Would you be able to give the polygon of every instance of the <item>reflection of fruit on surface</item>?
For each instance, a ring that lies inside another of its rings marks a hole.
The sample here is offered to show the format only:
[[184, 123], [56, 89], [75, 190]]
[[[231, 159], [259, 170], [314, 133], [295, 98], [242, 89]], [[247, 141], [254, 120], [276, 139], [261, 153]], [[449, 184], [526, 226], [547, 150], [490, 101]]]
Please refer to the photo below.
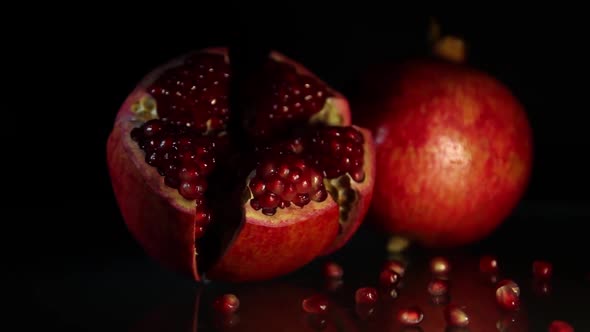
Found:
[[358, 115], [358, 120], [374, 132], [377, 152], [377, 172], [372, 210], [376, 225], [390, 232], [406, 236], [428, 246], [456, 246], [474, 242], [490, 234], [510, 213], [524, 193], [531, 173], [532, 163], [532, 133], [524, 108], [505, 85], [483, 72], [467, 66], [435, 60], [417, 59], [402, 64], [377, 66], [374, 70], [368, 70], [362, 84], [362, 90], [352, 108]]
[[[487, 332], [499, 332], [497, 325], [511, 326], [505, 331], [528, 331], [528, 324], [526, 310], [523, 306], [518, 312], [512, 313], [504, 311], [497, 305], [494, 285], [484, 281], [479, 273], [479, 263], [478, 259], [467, 257], [451, 257], [450, 261], [454, 268], [449, 275], [449, 281], [450, 285], [448, 303], [442, 303], [437, 305], [433, 303], [434, 297], [429, 294], [427, 287], [432, 278], [427, 263], [415, 262], [408, 270], [404, 279], [404, 287], [400, 290], [398, 298], [388, 303], [385, 309], [379, 311], [379, 317], [375, 320], [383, 320], [388, 328], [383, 330], [392, 331], [402, 330], [402, 326], [397, 320], [396, 314], [402, 309], [418, 306], [425, 315], [419, 326], [425, 331], [444, 331], [447, 325], [444, 311], [448, 304], [455, 305], [462, 309], [468, 317], [469, 322], [468, 327], [470, 331]], [[513, 317], [515, 322], [510, 323]]]
[[[258, 72], [234, 90], [231, 86], [233, 75], [226, 49], [206, 49], [179, 58], [147, 75], [128, 97], [120, 109], [107, 144], [107, 159], [114, 192], [128, 228], [148, 254], [165, 266], [197, 280], [205, 273], [209, 279], [240, 281], [268, 279], [294, 271], [320, 255], [332, 252], [344, 245], [360, 225], [371, 201], [374, 171], [373, 139], [367, 130], [351, 125], [347, 100], [298, 63], [273, 51]], [[244, 113], [232, 113], [231, 101], [236, 92], [241, 95]]]
[[[302, 288], [286, 283], [272, 283], [240, 287], [234, 291], [241, 303], [240, 309], [237, 313], [239, 317], [239, 323], [227, 329], [221, 329], [226, 331], [316, 331], [313, 326], [323, 326], [322, 331], [357, 331], [349, 312], [345, 310], [337, 303], [331, 301], [326, 315], [313, 315], [305, 312], [302, 308], [302, 300], [318, 293], [314, 290]], [[202, 314], [209, 313], [202, 302]]]

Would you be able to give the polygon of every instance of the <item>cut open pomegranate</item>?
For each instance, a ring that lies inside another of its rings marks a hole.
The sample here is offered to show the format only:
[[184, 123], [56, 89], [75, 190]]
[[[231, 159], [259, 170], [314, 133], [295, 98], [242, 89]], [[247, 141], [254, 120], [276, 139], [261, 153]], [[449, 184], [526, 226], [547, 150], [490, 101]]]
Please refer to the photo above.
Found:
[[372, 135], [365, 129], [352, 125], [347, 99], [298, 63], [276, 52], [272, 52], [256, 74], [240, 86], [244, 112], [232, 112], [232, 69], [227, 49], [211, 47], [178, 58], [148, 74], [128, 97], [118, 112], [107, 146], [107, 159], [115, 196], [129, 230], [149, 255], [165, 266], [197, 280], [205, 278], [232, 281], [264, 280], [292, 272], [319, 256], [331, 253], [343, 246], [359, 227], [371, 202], [374, 182], [374, 149]]

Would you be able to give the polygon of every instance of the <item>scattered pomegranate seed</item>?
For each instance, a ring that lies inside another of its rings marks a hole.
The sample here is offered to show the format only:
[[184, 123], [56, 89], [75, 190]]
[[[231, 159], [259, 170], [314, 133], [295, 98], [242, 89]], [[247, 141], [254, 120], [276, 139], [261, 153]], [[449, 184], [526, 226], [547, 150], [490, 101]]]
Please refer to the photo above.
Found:
[[548, 331], [551, 332], [574, 332], [574, 328], [571, 325], [564, 321], [558, 320], [554, 320], [554, 321], [550, 323]]
[[302, 301], [302, 307], [304, 311], [308, 313], [317, 314], [322, 313], [327, 311], [329, 307], [329, 301], [327, 297], [321, 294], [317, 294], [307, 298]]
[[489, 255], [485, 255], [480, 258], [480, 271], [484, 273], [497, 273], [498, 271], [498, 264], [497, 259], [495, 256]]
[[390, 270], [396, 273], [401, 277], [403, 277], [405, 272], [406, 268], [404, 264], [397, 260], [389, 260], [384, 264], [383, 269], [386, 270], [384, 269]]
[[544, 279], [548, 279], [551, 277], [553, 268], [552, 269], [552, 265], [550, 262], [537, 260], [533, 262], [533, 276], [536, 278]]
[[335, 279], [339, 279], [343, 277], [343, 271], [342, 267], [338, 264], [334, 262], [329, 262], [324, 265], [324, 275], [326, 278]]
[[507, 286], [513, 290], [516, 294], [518, 296], [520, 296], [520, 288], [513, 280], [507, 279], [503, 279], [496, 284], [496, 288], [499, 288], [503, 286]]
[[238, 298], [233, 294], [225, 294], [215, 299], [213, 305], [215, 310], [220, 313], [226, 315], [234, 313], [239, 309], [240, 303]]
[[388, 269], [384, 269], [380, 274], [379, 281], [381, 286], [386, 287], [392, 287], [398, 284], [401, 278], [399, 274], [393, 271]]
[[465, 327], [469, 325], [469, 318], [464, 309], [464, 308], [460, 307], [456, 305], [448, 305], [444, 310], [445, 319], [448, 325], [454, 327]]
[[496, 300], [500, 307], [509, 311], [518, 310], [520, 305], [519, 293], [515, 289], [512, 285], [508, 284], [500, 285], [496, 290]]
[[408, 326], [417, 325], [421, 323], [424, 317], [423, 311], [417, 306], [412, 306], [414, 307], [404, 308], [398, 311], [397, 317], [399, 322], [403, 324]]
[[430, 264], [430, 269], [433, 274], [440, 276], [445, 276], [450, 272], [451, 266], [450, 268], [450, 263], [446, 258], [442, 257], [435, 257], [431, 259]]
[[449, 287], [449, 283], [447, 280], [439, 279], [434, 279], [428, 283], [428, 292], [433, 296], [438, 296], [443, 295], [448, 293]]
[[355, 300], [357, 304], [373, 304], [377, 302], [378, 298], [378, 294], [376, 289], [371, 287], [363, 287], [356, 290], [355, 295]]

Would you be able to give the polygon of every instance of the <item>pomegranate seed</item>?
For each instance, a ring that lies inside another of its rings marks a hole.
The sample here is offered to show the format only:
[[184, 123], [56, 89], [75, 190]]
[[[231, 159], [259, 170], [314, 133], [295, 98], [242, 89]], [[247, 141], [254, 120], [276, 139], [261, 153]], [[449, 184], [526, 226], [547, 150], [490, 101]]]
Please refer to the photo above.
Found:
[[571, 325], [564, 321], [559, 320], [555, 320], [550, 323], [548, 331], [551, 332], [574, 332], [574, 328]]
[[363, 287], [356, 290], [355, 295], [355, 302], [358, 304], [373, 304], [377, 302], [378, 298], [377, 290], [375, 288], [369, 287]]
[[512, 289], [514, 293], [518, 296], [520, 296], [520, 289], [518, 285], [513, 281], [509, 279], [503, 279], [496, 284], [496, 288], [502, 287], [503, 286], [507, 286]]
[[202, 54], [197, 54], [188, 58], [181, 64], [167, 70], [159, 76], [147, 90], [156, 99], [158, 113], [161, 118], [166, 118], [171, 122], [177, 123], [185, 126], [190, 123], [192, 128], [199, 133], [206, 132], [208, 125], [213, 130], [220, 130], [224, 128], [228, 118], [229, 66], [222, 55]]
[[289, 124], [308, 120], [314, 114], [320, 111], [324, 106], [327, 96], [324, 85], [314, 78], [298, 74], [292, 65], [286, 63], [274, 61], [268, 61], [265, 65], [264, 71], [256, 77], [257, 81], [250, 84], [254, 88], [250, 94], [252, 101], [256, 106], [257, 111], [255, 115], [249, 122], [248, 131], [253, 135], [259, 137], [267, 137], [283, 131]]
[[380, 285], [384, 287], [392, 287], [398, 284], [401, 278], [398, 273], [388, 269], [384, 269], [380, 274], [379, 281], [380, 279]]
[[424, 317], [422, 310], [419, 307], [416, 306], [412, 307], [404, 308], [398, 311], [397, 318], [399, 322], [405, 325], [410, 326], [417, 325], [421, 323]]
[[323, 170], [329, 179], [336, 178], [348, 173], [354, 181], [360, 182], [364, 179], [363, 162], [363, 141], [357, 139], [358, 135], [362, 137], [362, 134], [352, 127], [328, 127], [318, 129], [305, 143], [309, 153], [309, 158]]
[[449, 289], [449, 285], [448, 281], [441, 279], [434, 279], [428, 283], [428, 291], [430, 295], [434, 296], [438, 296], [447, 294]]
[[399, 296], [399, 291], [398, 289], [394, 287], [389, 290], [388, 295], [390, 299], [397, 299]]
[[500, 286], [496, 289], [496, 298], [497, 302], [501, 308], [511, 311], [518, 310], [520, 305], [519, 293], [509, 284], [505, 284]]
[[403, 277], [405, 272], [405, 265], [399, 261], [397, 260], [388, 260], [384, 265], [383, 269], [387, 269], [392, 271], [396, 273], [401, 277]]
[[486, 255], [480, 258], [480, 271], [484, 273], [497, 273], [498, 271], [498, 264], [496, 256]]
[[271, 149], [272, 150], [264, 150], [268, 153], [275, 153], [273, 160], [268, 160], [270, 155], [266, 156], [267, 160], [257, 167], [255, 175], [250, 181], [249, 187], [253, 196], [250, 204], [256, 210], [262, 209], [263, 213], [271, 216], [276, 213], [277, 208], [283, 208], [288, 207], [292, 203], [299, 207], [303, 207], [311, 202], [310, 192], [313, 193], [313, 200], [320, 202], [327, 199], [327, 192], [323, 185], [323, 177], [316, 171], [307, 165], [305, 160], [299, 157], [292, 155], [283, 155]]
[[456, 305], [448, 305], [444, 310], [445, 319], [448, 325], [454, 327], [465, 327], [469, 325], [469, 318], [464, 309], [464, 308], [460, 307]]
[[552, 265], [550, 262], [537, 260], [533, 262], [533, 276], [536, 278], [545, 279], [549, 279], [552, 275], [552, 269], [553, 271]]
[[215, 299], [213, 305], [215, 310], [220, 313], [225, 315], [235, 313], [239, 308], [240, 303], [238, 298], [233, 294], [225, 294]]
[[329, 262], [324, 265], [324, 275], [326, 278], [330, 278], [337, 279], [342, 278], [343, 274], [343, 270], [341, 266], [334, 262]]
[[327, 311], [329, 307], [329, 301], [327, 297], [321, 294], [317, 294], [307, 298], [302, 301], [302, 307], [304, 311], [308, 313], [317, 314], [322, 313]]
[[451, 268], [449, 262], [446, 258], [442, 257], [435, 257], [431, 259], [430, 264], [430, 269], [433, 274], [440, 276], [445, 276], [449, 273]]

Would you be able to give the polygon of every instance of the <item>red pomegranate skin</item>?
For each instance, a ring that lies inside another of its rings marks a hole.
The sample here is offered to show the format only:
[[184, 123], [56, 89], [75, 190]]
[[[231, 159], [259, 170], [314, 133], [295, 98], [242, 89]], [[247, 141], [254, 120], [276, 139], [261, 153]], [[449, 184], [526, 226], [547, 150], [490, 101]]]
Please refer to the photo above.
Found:
[[507, 87], [488, 74], [463, 64], [454, 64], [437, 60], [415, 59], [402, 64], [383, 67], [369, 73], [363, 87], [369, 93], [362, 93], [355, 111], [360, 114], [359, 121], [364, 122], [374, 131], [376, 147], [376, 180], [372, 208], [374, 224], [391, 233], [405, 235], [428, 247], [450, 247], [468, 244], [486, 237], [509, 215], [526, 190], [532, 169], [532, 131], [524, 108]]

